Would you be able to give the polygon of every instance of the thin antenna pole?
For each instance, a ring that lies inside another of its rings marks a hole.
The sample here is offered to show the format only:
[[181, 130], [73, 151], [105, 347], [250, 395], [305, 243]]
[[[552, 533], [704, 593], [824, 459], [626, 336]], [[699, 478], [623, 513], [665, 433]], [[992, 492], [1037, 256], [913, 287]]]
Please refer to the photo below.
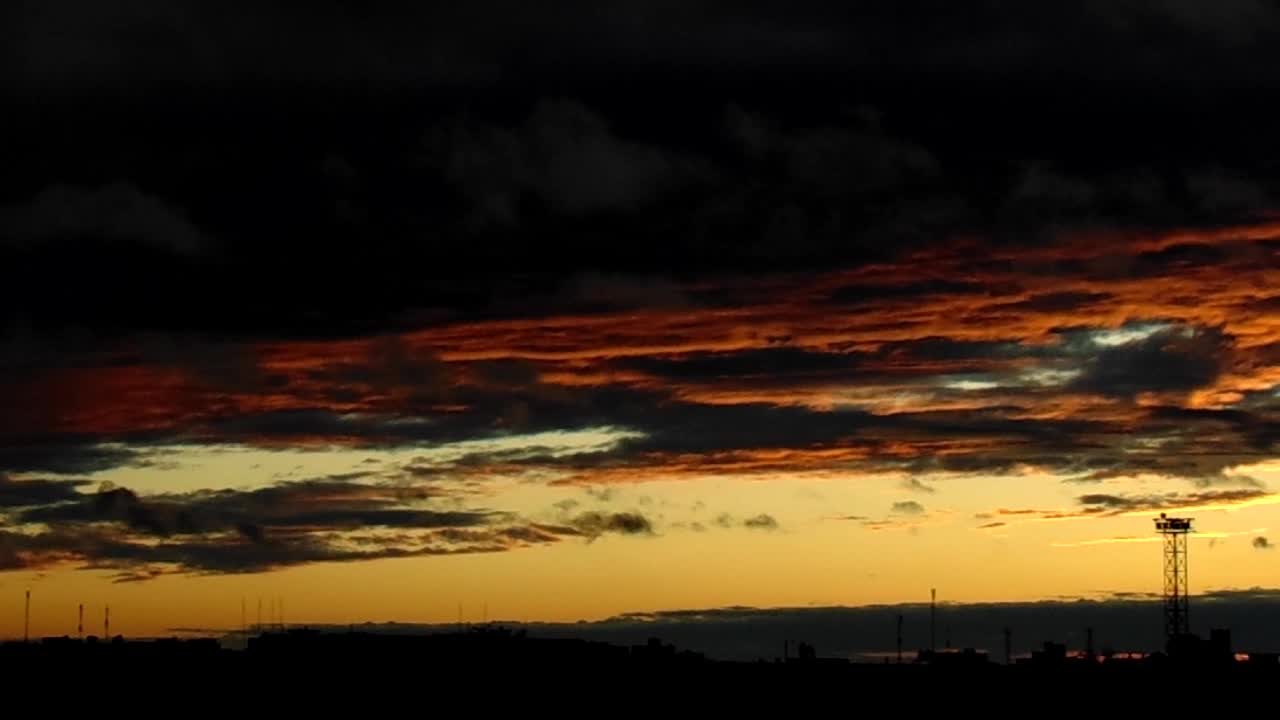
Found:
[[903, 630], [903, 625], [904, 619], [902, 613], [897, 616], [897, 631], [896, 635], [897, 657], [897, 663], [902, 664]]
[[931, 588], [931, 595], [930, 620], [930, 646], [931, 652], [936, 652], [936, 588]]
[[83, 631], [84, 605], [81, 603], [78, 610], [78, 624], [77, 628], [79, 640], [83, 640]]
[[110, 640], [110, 612], [109, 605], [104, 605], [104, 640]]
[[30, 597], [31, 593], [29, 589], [27, 589], [25, 595], [24, 624], [24, 643], [29, 642], [29, 631], [30, 609]]

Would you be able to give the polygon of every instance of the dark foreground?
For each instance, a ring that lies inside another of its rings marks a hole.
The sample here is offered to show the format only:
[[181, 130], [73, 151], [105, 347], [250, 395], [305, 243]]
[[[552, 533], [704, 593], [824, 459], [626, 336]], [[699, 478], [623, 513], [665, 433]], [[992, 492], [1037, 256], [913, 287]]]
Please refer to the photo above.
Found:
[[1280, 686], [1280, 663], [1274, 655], [1255, 656], [1246, 661], [1217, 657], [1178, 658], [1161, 655], [1139, 659], [1087, 659], [1045, 655], [1011, 665], [991, 663], [983, 654], [953, 654], [903, 663], [858, 663], [809, 657], [747, 663], [714, 661], [654, 640], [638, 646], [543, 638], [502, 631], [425, 635], [393, 635], [291, 631], [253, 636], [245, 650], [227, 650], [213, 639], [102, 642], [55, 638], [0, 646], [0, 664], [7, 699], [21, 699], [24, 694], [87, 700], [85, 693], [104, 692], [117, 701], [182, 697], [184, 702], [243, 703], [319, 708], [370, 702], [382, 707], [403, 700], [441, 710], [460, 702], [466, 707], [495, 706], [564, 707], [587, 701], [616, 703], [621, 714], [683, 714], [678, 708], [755, 709], [793, 705], [840, 708], [863, 715], [887, 702], [898, 708], [961, 708], [998, 710], [1003, 703], [1029, 701], [1051, 714], [1060, 704], [1099, 703], [1142, 704], [1175, 694], [1228, 699]]

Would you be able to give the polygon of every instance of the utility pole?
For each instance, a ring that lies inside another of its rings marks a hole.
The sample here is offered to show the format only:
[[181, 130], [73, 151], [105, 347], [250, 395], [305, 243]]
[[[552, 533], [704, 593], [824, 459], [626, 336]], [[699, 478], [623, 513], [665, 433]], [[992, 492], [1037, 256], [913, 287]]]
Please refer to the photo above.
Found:
[[896, 636], [897, 656], [897, 663], [902, 664], [903, 630], [903, 625], [904, 619], [902, 613], [897, 616], [897, 632]]
[[930, 622], [930, 648], [931, 652], [936, 652], [936, 588], [932, 588], [931, 593]]

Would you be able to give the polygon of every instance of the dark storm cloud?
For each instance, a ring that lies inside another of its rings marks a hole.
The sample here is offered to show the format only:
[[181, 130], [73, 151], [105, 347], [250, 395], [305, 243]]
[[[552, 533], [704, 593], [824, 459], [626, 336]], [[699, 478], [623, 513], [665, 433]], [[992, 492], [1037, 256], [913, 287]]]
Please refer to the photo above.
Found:
[[16, 508], [48, 504], [57, 502], [76, 500], [81, 496], [78, 489], [92, 483], [85, 480], [53, 480], [43, 479], [15, 480], [0, 472], [0, 512], [7, 508]]
[[[778, 63], [806, 67], [851, 67], [878, 62], [888, 70], [903, 68], [1020, 71], [1057, 69], [1066, 79], [1110, 66], [1113, 77], [1099, 76], [1099, 82], [1168, 76], [1191, 86], [1229, 70], [1243, 74], [1238, 83], [1265, 81], [1251, 64], [1271, 56], [1265, 40], [1277, 30], [1277, 12], [1270, 4], [1249, 0], [1214, 3], [1213, 10], [1194, 2], [1158, 3], [1136, 0], [1037, 4], [1036, 8], [926, 0], [860, 3], [855, 7], [829, 2], [795, 2], [784, 7], [748, 2], [641, 3], [629, 0], [604, 8], [587, 2], [569, 2], [553, 18], [517, 2], [491, 0], [450, 9], [399, 2], [381, 13], [358, 12], [338, 2], [313, 2], [306, 13], [268, 5], [230, 16], [203, 2], [126, 2], [105, 6], [80, 0], [53, 0], [33, 6], [21, 5], [6, 13], [7, 26], [23, 30], [8, 37], [11, 76], [30, 82], [126, 88], [125, 82], [222, 85], [232, 82], [297, 83], [320, 86], [371, 84], [380, 87], [426, 82], [491, 80], [496, 73], [592, 62], [606, 66], [677, 63], [689, 67], [760, 67]], [[1195, 63], [1178, 51], [1188, 43], [1199, 49]], [[283, 35], [292, 38], [287, 50], [274, 41]], [[1145, 49], [1140, 63], [1132, 56], [1134, 46]], [[661, 32], [679, 26], [681, 33]]]
[[982, 284], [948, 279], [931, 279], [895, 284], [859, 284], [838, 288], [830, 294], [831, 302], [841, 304], [857, 304], [941, 296], [988, 293], [989, 288]]
[[1087, 494], [1077, 497], [1078, 504], [1082, 506], [1084, 514], [1102, 514], [1106, 515], [1132, 512], [1155, 511], [1163, 509], [1204, 505], [1232, 505], [1268, 497], [1273, 494], [1265, 490], [1254, 488], [1240, 488], [1242, 489], [1205, 491], [1193, 493], [1168, 493], [1157, 495], [1118, 495], [1098, 493]]
[[1096, 355], [1073, 385], [1074, 389], [1118, 397], [1131, 397], [1144, 392], [1185, 392], [1209, 385], [1221, 374], [1231, 342], [1220, 330], [1212, 328], [1171, 328], [1154, 333], [1146, 338], [1104, 349]]
[[638, 371], [675, 382], [750, 381], [750, 387], [768, 387], [772, 385], [804, 385], [808, 380], [816, 383], [857, 379], [862, 382], [892, 378], [912, 379], [912, 375], [929, 376], [937, 374], [937, 363], [950, 363], [946, 370], [953, 373], [980, 372], [996, 368], [1002, 362], [1035, 355], [1036, 350], [1005, 342], [978, 341], [964, 342], [942, 337], [884, 343], [874, 351], [821, 352], [793, 347], [774, 347], [731, 352], [699, 352], [668, 356], [652, 356], [631, 358], [613, 363], [616, 367]]
[[[464, 476], [549, 469], [582, 483], [667, 478], [693, 466], [744, 473], [800, 469], [980, 473], [1044, 470], [1087, 482], [1148, 472], [1215, 486], [1248, 483], [1232, 469], [1272, 457], [1280, 437], [1274, 393], [1261, 381], [1280, 354], [1211, 324], [1235, 317], [1264, 333], [1275, 240], [1153, 242], [1142, 230], [1195, 233], [1265, 217], [1275, 198], [1277, 142], [1269, 118], [1280, 10], [1252, 0], [1205, 4], [1135, 0], [1005, 5], [916, 1], [856, 3], [573, 3], [560, 14], [523, 3], [483, 1], [453, 8], [406, 2], [374, 14], [325, 0], [300, 11], [262, 6], [232, 14], [208, 2], [48, 0], [0, 9], [0, 68], [12, 131], [0, 201], [0, 429], [0, 472], [80, 475], [145, 462], [148, 453], [178, 443], [242, 443], [262, 447], [419, 447], [526, 432], [620, 428], [637, 434], [609, 449], [567, 456], [549, 447], [474, 452], [440, 469]], [[458, 540], [471, 535], [415, 508], [351, 506], [268, 515], [225, 498], [139, 498], [116, 492], [96, 520], [171, 539], [208, 526], [253, 543], [301, 526], [438, 527]], [[1102, 348], [1094, 337], [1212, 304], [1138, 341]], [[288, 341], [382, 336], [372, 347], [332, 347]], [[1162, 406], [1194, 390], [1215, 394], [1194, 409]], [[1109, 413], [1074, 406], [1153, 395]], [[97, 512], [70, 499], [39, 512]], [[394, 334], [419, 330], [427, 349]], [[1256, 303], [1226, 301], [1253, 286]]]
[[[37, 568], [68, 562], [117, 572], [117, 581], [141, 581], [169, 573], [222, 573], [253, 572], [300, 564], [477, 552], [499, 552], [530, 545], [549, 543], [582, 531], [525, 523], [511, 513], [422, 507], [439, 493], [425, 486], [359, 483], [350, 477], [333, 476], [246, 490], [211, 490], [141, 496], [128, 489], [105, 483], [93, 494], [54, 492], [35, 481], [14, 498], [21, 506], [8, 519], [13, 530], [0, 533], [0, 565], [8, 569]], [[595, 532], [635, 533], [637, 520], [629, 515], [610, 515], [594, 528]]]
[[[1037, 419], [1010, 417], [1018, 407], [990, 407], [979, 410], [901, 412], [885, 415], [847, 409], [831, 410], [761, 403], [705, 404], [672, 400], [666, 393], [624, 391], [614, 387], [526, 397], [529, 421], [526, 430], [601, 427], [614, 427], [640, 433], [603, 450], [560, 455], [547, 448], [472, 452], [451, 466], [480, 469], [490, 464], [549, 468], [577, 474], [573, 482], [603, 482], [610, 473], [629, 468], [636, 480], [655, 479], [667, 459], [683, 453], [697, 453], [705, 467], [750, 459], [740, 454], [767, 449], [794, 449], [794, 467], [807, 467], [806, 450], [847, 448], [864, 468], [914, 472], [1007, 473], [1032, 465], [1080, 480], [1098, 480], [1144, 472], [1187, 478], [1201, 485], [1250, 485], [1227, 470], [1268, 457], [1276, 435], [1267, 416], [1245, 411], [1186, 411], [1156, 407], [1138, 410], [1136, 432], [1127, 422], [1095, 419]], [[389, 437], [380, 437], [382, 421], [342, 422], [350, 438], [368, 431], [367, 442], [407, 442], [414, 438], [463, 438], [467, 433], [490, 432], [481, 418], [460, 417], [444, 422], [415, 426], [388, 424]], [[1160, 438], [1165, 451], [1158, 453], [1134, 452], [1132, 443], [1141, 437]], [[647, 366], [676, 374], [678, 361], [655, 360]], [[1216, 452], [1203, 454], [1198, 448], [1210, 436]], [[939, 446], [956, 450], [941, 455], [932, 451]], [[963, 452], [966, 443], [976, 443], [972, 452]], [[727, 363], [712, 370], [738, 367]], [[903, 442], [919, 450], [904, 451]]]
[[1216, 215], [1250, 215], [1269, 208], [1274, 202], [1275, 196], [1269, 189], [1257, 181], [1218, 169], [1190, 173], [1186, 180], [1187, 189], [1194, 201], [1208, 213]]
[[677, 357], [641, 357], [618, 362], [619, 367], [638, 370], [673, 380], [711, 380], [722, 377], [761, 376], [776, 376], [792, 378], [809, 373], [827, 373], [855, 370], [867, 360], [866, 356], [858, 353], [817, 353], [796, 348], [774, 348], [739, 352], [683, 354]]
[[18, 517], [18, 522], [57, 525], [102, 522], [123, 524], [134, 532], [162, 537], [235, 531], [251, 536], [278, 530], [317, 528], [336, 530], [356, 527], [425, 528], [467, 527], [484, 525], [497, 518], [491, 513], [448, 511], [408, 508], [403, 505], [431, 498], [437, 493], [423, 486], [376, 486], [329, 479], [321, 479], [280, 484], [249, 491], [223, 490], [141, 497], [129, 489], [107, 485], [74, 501], [29, 509]]
[[209, 241], [181, 211], [170, 206], [159, 198], [124, 181], [98, 187], [88, 188], [61, 185], [45, 188], [25, 204], [0, 207], [0, 241], [21, 247], [65, 243], [67, 250], [74, 249], [76, 241], [103, 240], [127, 243], [136, 243], [179, 254], [196, 254], [207, 248]]
[[[39, 328], [197, 330], [224, 336], [334, 336], [401, 328], [408, 318], [528, 314], [569, 304], [566, 291], [584, 273], [644, 277], [653, 273], [858, 266], [969, 235], [1018, 246], [1042, 243], [1071, 228], [1173, 226], [1262, 216], [1274, 195], [1274, 136], [1259, 123], [1266, 94], [1243, 90], [1272, 86], [1277, 14], [1270, 7], [1238, 6], [1247, 27], [1152, 3], [1037, 3], [1035, 9], [920, 0], [847, 6], [824, 2], [770, 8], [754, 2], [575, 4], [553, 15], [507, 0], [447, 9], [402, 3], [374, 14], [323, 1], [302, 12], [266, 7], [229, 15], [204, 2], [52, 3], [5, 8], [3, 85], [19, 96], [11, 177], [0, 189], [0, 206], [54, 208], [37, 214], [96, 241], [125, 232], [154, 247], [189, 247], [191, 237], [217, 238], [216, 262], [99, 252], [73, 268], [55, 253], [0, 252], [0, 322], [27, 317]], [[1026, 307], [1064, 307], [1087, 298], [1049, 287]], [[885, 300], [898, 290], [855, 285], [842, 294], [852, 303]], [[46, 294], [51, 282], [79, 288], [76, 294]], [[910, 285], [967, 283], [959, 275]], [[1232, 107], [1206, 117], [1197, 107]]]
[[145, 462], [139, 450], [117, 445], [105, 445], [87, 441], [76, 442], [74, 438], [58, 442], [37, 441], [29, 444], [0, 445], [0, 470], [12, 473], [41, 472], [69, 475], [83, 475], [125, 465]]
[[1108, 293], [1094, 292], [1067, 291], [1036, 294], [1026, 299], [1011, 303], [997, 306], [995, 310], [1042, 312], [1053, 313], [1077, 309], [1103, 303], [1111, 297]]
[[911, 142], [893, 138], [880, 131], [874, 111], [863, 109], [842, 126], [821, 127], [788, 132], [772, 128], [767, 118], [731, 107], [727, 121], [729, 137], [741, 145], [748, 156], [777, 163], [787, 183], [817, 196], [843, 197], [891, 189], [900, 189], [916, 183], [926, 182], [938, 173], [937, 161], [927, 150]]
[[[414, 441], [460, 439], [470, 430], [478, 429], [465, 420], [442, 427], [421, 418], [346, 414], [320, 409], [275, 412], [226, 418], [210, 424], [203, 429], [212, 438], [222, 438], [235, 441], [253, 441], [259, 439], [291, 439], [323, 438], [356, 440], [374, 446], [411, 445]], [[472, 421], [476, 426], [484, 422], [477, 418]]]
[[541, 102], [522, 126], [512, 129], [488, 127], [471, 128], [462, 123], [434, 131], [430, 147], [445, 177], [460, 188], [472, 203], [472, 223], [510, 225], [518, 223], [530, 199], [538, 200], [550, 211], [574, 216], [613, 211], [633, 211], [707, 172], [698, 161], [655, 147], [624, 140], [615, 135], [604, 118], [579, 103], [563, 100]]
[[329, 538], [309, 536], [289, 537], [262, 543], [235, 536], [194, 537], [152, 542], [108, 531], [86, 530], [56, 530], [47, 532], [17, 533], [0, 531], [0, 567], [7, 563], [6, 569], [41, 569], [58, 563], [79, 562], [82, 569], [111, 570], [117, 582], [134, 582], [173, 573], [200, 574], [250, 573], [319, 562], [348, 562], [377, 559], [504, 551], [528, 542], [529, 535], [514, 539], [499, 531], [475, 534], [463, 542], [429, 536], [410, 539], [395, 538], [358, 548], [345, 547]]
[[[853, 355], [880, 374], [841, 375], [850, 354], [809, 352], [791, 348], [646, 357], [616, 363], [679, 382], [705, 382], [713, 394], [719, 381], [732, 380], [746, 390], [775, 387], [784, 390], [825, 377], [842, 382], [901, 380], [936, 383], [939, 371], [998, 369], [1003, 362], [1086, 362], [1084, 373], [1067, 388], [1022, 389], [1004, 405], [958, 410], [921, 410], [881, 414], [850, 408], [827, 409], [764, 402], [715, 404], [673, 399], [670, 391], [637, 389], [616, 385], [570, 387], [549, 385], [535, 364], [484, 361], [461, 370], [421, 351], [381, 353], [308, 372], [307, 402], [352, 402], [368, 395], [408, 394], [408, 406], [388, 406], [392, 412], [338, 412], [319, 407], [253, 414], [234, 413], [176, 428], [121, 437], [129, 446], [79, 441], [37, 445], [13, 444], [0, 450], [0, 466], [12, 472], [39, 471], [80, 474], [142, 462], [169, 443], [222, 442], [390, 447], [421, 446], [524, 432], [611, 427], [637, 433], [604, 450], [563, 455], [548, 447], [472, 452], [448, 464], [456, 471], [480, 472], [493, 462], [508, 468], [542, 466], [585, 475], [631, 466], [639, 475], [681, 453], [697, 453], [709, 465], [748, 459], [731, 455], [770, 449], [793, 449], [795, 467], [806, 466], [804, 453], [812, 449], [844, 449], [865, 468], [932, 472], [1011, 472], [1030, 465], [1090, 480], [1147, 472], [1188, 478], [1205, 485], [1242, 484], [1240, 477], [1224, 471], [1268, 456], [1280, 435], [1267, 400], [1253, 409], [1191, 409], [1168, 406], [1143, 407], [1127, 419], [1017, 417], [1029, 406], [1086, 387], [1115, 394], [1145, 389], [1191, 390], [1218, 376], [1230, 344], [1220, 331], [1174, 326], [1143, 339], [1096, 351], [1084, 330], [1056, 345], [1026, 346], [1008, 342], [961, 342], [945, 338], [887, 343], [875, 351]], [[1159, 439], [1163, 452], [1134, 452], [1140, 438]], [[220, 374], [223, 383], [259, 382], [233, 372]], [[929, 389], [939, 397], [963, 399], [965, 391]], [[1211, 439], [1216, 452], [1202, 453], [1199, 445]]]

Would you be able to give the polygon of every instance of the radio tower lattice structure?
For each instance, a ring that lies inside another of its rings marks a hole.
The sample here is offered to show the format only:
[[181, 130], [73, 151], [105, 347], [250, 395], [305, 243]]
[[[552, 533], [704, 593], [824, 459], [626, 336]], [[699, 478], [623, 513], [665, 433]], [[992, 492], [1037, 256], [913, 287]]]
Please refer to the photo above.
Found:
[[1192, 529], [1192, 519], [1168, 517], [1164, 512], [1155, 521], [1157, 532], [1163, 536], [1163, 599], [1164, 621], [1166, 639], [1171, 642], [1190, 633], [1189, 619], [1187, 538]]

